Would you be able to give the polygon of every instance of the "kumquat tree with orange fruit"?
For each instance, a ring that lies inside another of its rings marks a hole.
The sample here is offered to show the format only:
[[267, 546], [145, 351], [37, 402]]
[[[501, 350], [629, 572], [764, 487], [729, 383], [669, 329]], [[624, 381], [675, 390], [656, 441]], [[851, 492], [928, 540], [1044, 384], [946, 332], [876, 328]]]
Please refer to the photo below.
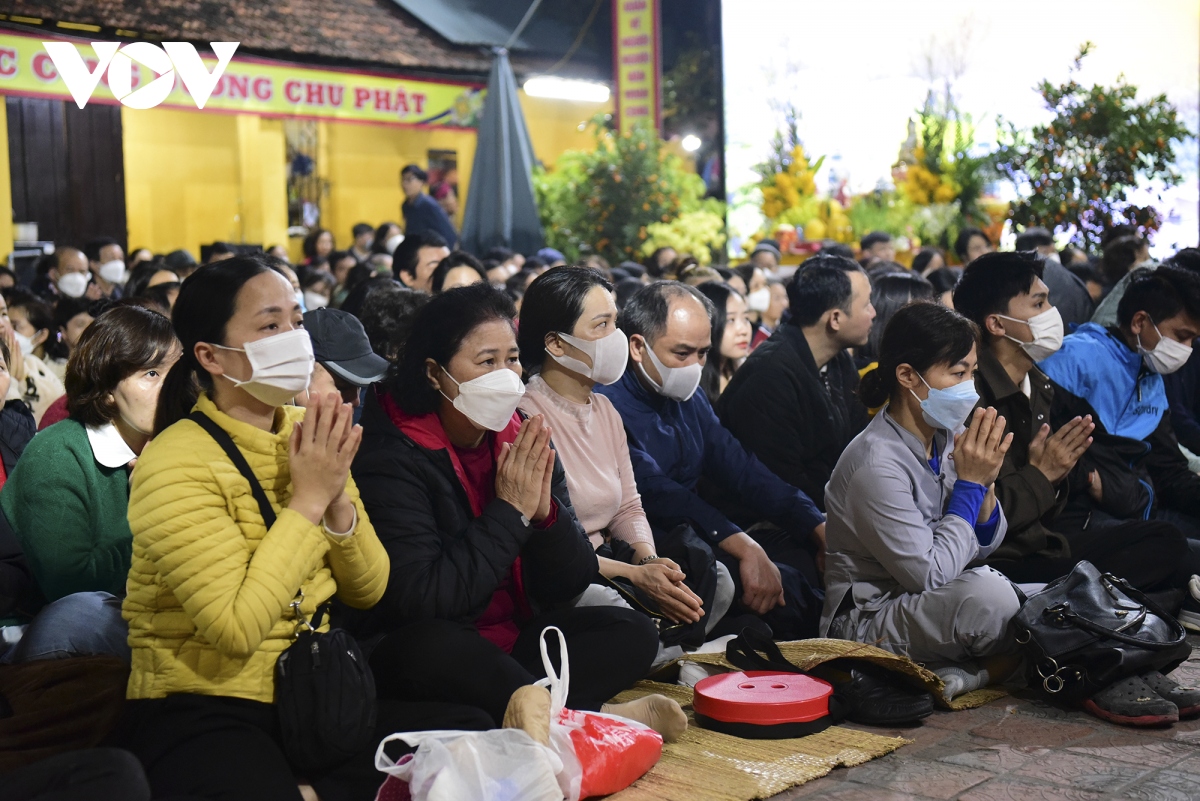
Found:
[[549, 170], [534, 170], [535, 192], [547, 244], [562, 251], [571, 261], [595, 252], [614, 265], [626, 260], [638, 260], [656, 247], [669, 245], [681, 253], [691, 253], [702, 263], [709, 263], [712, 249], [724, 243], [724, 203], [704, 196], [706, 187], [699, 176], [686, 170], [682, 161], [650, 127], [634, 126], [628, 133], [615, 132], [603, 117], [594, 120], [595, 148], [589, 151], [566, 151]]
[[1129, 196], [1140, 186], [1158, 190], [1181, 183], [1174, 146], [1193, 134], [1180, 121], [1176, 109], [1163, 94], [1139, 101], [1137, 88], [1119, 76], [1114, 86], [1083, 86], [1077, 79], [1083, 61], [1093, 46], [1089, 42], [1082, 46], [1066, 82], [1057, 86], [1045, 80], [1038, 89], [1054, 119], [1025, 133], [1008, 123], [1002, 135], [1006, 141], [998, 152], [996, 164], [1001, 174], [1014, 183], [1022, 196], [1012, 207], [1012, 220], [1017, 227], [1043, 226], [1053, 231], [1071, 232], [1073, 244], [1097, 250], [1105, 231], [1117, 223], [1133, 224], [1146, 232], [1157, 230], [1163, 218], [1152, 205], [1138, 206]]

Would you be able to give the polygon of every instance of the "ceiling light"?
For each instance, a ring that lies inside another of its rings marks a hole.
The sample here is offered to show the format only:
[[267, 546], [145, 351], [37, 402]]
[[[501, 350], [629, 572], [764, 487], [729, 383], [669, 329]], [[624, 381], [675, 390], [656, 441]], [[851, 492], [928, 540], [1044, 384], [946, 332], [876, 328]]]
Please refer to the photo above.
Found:
[[522, 87], [528, 96], [583, 102], [607, 102], [610, 97], [610, 88], [604, 84], [587, 81], [566, 79], [552, 76], [539, 76], [528, 79]]

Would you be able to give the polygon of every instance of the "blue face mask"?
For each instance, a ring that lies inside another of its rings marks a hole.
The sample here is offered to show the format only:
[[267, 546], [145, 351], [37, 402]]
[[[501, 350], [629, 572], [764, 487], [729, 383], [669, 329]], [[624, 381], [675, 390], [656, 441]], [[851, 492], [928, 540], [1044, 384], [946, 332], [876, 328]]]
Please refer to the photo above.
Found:
[[965, 421], [980, 400], [973, 381], [967, 380], [946, 389], [934, 389], [921, 377], [929, 390], [927, 398], [923, 401], [910, 390], [919, 402], [925, 422], [932, 427], [945, 430], [953, 434], [963, 428]]

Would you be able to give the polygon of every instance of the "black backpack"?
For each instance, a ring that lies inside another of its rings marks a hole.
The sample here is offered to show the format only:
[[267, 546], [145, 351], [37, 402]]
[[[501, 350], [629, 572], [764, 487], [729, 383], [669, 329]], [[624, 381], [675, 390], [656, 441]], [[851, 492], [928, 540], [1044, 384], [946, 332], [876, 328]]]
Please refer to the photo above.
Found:
[[[375, 733], [376, 715], [376, 690], [373, 676], [355, 639], [343, 630], [334, 628], [325, 633], [317, 631], [329, 609], [328, 602], [318, 609], [311, 622], [304, 619], [299, 611], [304, 593], [300, 591], [290, 605], [295, 614], [297, 631], [295, 642], [280, 655], [275, 669], [275, 704], [279, 719], [283, 750], [294, 770], [306, 776], [345, 761], [367, 749]], [[275, 524], [276, 515], [257, 478], [228, 434], [203, 413], [195, 412], [189, 416], [217, 441], [249, 483], [268, 529]]]

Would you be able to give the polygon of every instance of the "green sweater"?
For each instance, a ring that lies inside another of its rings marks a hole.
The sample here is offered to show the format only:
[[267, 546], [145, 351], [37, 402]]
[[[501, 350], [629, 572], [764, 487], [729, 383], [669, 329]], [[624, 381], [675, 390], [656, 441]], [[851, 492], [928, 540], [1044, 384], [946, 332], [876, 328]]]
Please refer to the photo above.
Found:
[[129, 493], [128, 471], [123, 467], [106, 469], [95, 460], [85, 426], [69, 418], [45, 429], [33, 438], [0, 492], [0, 507], [16, 534], [39, 587], [48, 602], [76, 592], [103, 591], [123, 597], [131, 561], [132, 536], [127, 517]]

